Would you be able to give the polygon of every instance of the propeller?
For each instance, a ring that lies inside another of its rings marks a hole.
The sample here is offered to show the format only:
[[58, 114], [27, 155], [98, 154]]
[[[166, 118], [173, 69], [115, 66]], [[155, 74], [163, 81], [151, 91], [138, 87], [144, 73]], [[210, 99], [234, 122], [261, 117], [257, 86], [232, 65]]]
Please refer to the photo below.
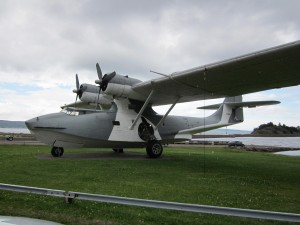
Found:
[[116, 72], [109, 73], [104, 75], [103, 77], [101, 69], [98, 62], [97, 64], [96, 62], [96, 68], [98, 76], [98, 80], [95, 80], [95, 83], [99, 85], [99, 90], [96, 103], [96, 106], [95, 111], [98, 105], [99, 97], [101, 90], [104, 91], [105, 91], [109, 82], [116, 74]]
[[76, 103], [79, 96], [80, 99], [83, 93], [82, 86], [80, 86], [79, 81], [78, 75], [76, 73], [76, 89], [73, 90], [74, 93], [76, 93], [75, 107], [76, 105]]
[[[102, 72], [98, 63], [97, 62], [96, 67], [99, 80], [95, 80], [96, 85], [97, 84], [99, 84], [101, 90], [104, 91], [105, 91], [109, 82], [116, 74], [116, 72], [114, 72], [106, 74], [102, 77]], [[99, 92], [100, 94], [100, 91]]]

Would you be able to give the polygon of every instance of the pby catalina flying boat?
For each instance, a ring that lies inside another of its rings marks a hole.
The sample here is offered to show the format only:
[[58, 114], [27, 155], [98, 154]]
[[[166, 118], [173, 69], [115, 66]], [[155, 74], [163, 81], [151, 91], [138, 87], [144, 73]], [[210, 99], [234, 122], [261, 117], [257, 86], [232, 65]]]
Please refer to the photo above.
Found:
[[[66, 147], [92, 147], [110, 148], [121, 153], [124, 148], [146, 147], [146, 152], [150, 158], [159, 158], [163, 151], [162, 144], [192, 139], [193, 134], [243, 122], [243, 107], [253, 107], [280, 103], [276, 101], [261, 101], [243, 102], [241, 95], [270, 89], [292, 86], [300, 84], [300, 41], [295, 42], [223, 61], [183, 71], [178, 72], [148, 81], [142, 81], [112, 72], [102, 76], [102, 72], [98, 64], [96, 66], [98, 77], [96, 85], [86, 84], [80, 84], [76, 74], [76, 99], [75, 103], [64, 106], [61, 112], [40, 116], [26, 121], [27, 128], [35, 135], [37, 139], [52, 146], [51, 154], [55, 157], [62, 156]], [[213, 99], [225, 97], [224, 103], [202, 107], [200, 109], [216, 109], [216, 113], [204, 118], [199, 118], [168, 115], [177, 103], [189, 102], [199, 100]], [[165, 115], [158, 115], [151, 107], [171, 104]], [[76, 102], [78, 97], [81, 102]]]

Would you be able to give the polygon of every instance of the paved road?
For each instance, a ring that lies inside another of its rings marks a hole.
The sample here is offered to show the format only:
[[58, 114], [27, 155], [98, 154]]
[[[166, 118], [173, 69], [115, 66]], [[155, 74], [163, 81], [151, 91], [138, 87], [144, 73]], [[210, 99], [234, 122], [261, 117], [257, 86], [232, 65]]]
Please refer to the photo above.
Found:
[[0, 217], [0, 225], [62, 225], [62, 224], [49, 221], [42, 220], [29, 218], [21, 217], [2, 216], [1, 216]]

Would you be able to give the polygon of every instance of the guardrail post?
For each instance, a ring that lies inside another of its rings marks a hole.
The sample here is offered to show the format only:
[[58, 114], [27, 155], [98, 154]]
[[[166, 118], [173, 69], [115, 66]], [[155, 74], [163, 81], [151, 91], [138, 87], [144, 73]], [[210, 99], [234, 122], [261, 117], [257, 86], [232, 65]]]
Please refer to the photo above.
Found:
[[68, 204], [70, 204], [74, 201], [77, 196], [78, 198], [78, 195], [73, 193], [67, 192], [66, 191], [65, 198], [65, 202]]

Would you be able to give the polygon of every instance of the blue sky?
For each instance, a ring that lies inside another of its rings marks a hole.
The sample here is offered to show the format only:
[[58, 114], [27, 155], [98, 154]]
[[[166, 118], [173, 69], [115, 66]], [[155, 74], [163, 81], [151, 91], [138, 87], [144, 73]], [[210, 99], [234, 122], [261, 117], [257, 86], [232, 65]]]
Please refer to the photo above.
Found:
[[[95, 64], [99, 62], [104, 73], [113, 71], [142, 80], [154, 79], [159, 76], [148, 71], [152, 70], [167, 74], [215, 62], [293, 41], [300, 40], [300, 2], [296, 0], [283, 0], [223, 1], [219, 0], [207, 1], [190, 0], [146, 1], [130, 0], [126, 1], [98, 1], [94, 0], [70, 1], [2, 0], [0, 6], [0, 119], [9, 120], [25, 120], [43, 114], [59, 111], [60, 106], [75, 100], [75, 94], [71, 92], [75, 87], [75, 74], [79, 73], [80, 83], [92, 83], [97, 78]], [[279, 105], [245, 110], [245, 122], [231, 128], [251, 130], [262, 123], [273, 122], [296, 126], [300, 125], [299, 106], [300, 97], [299, 86], [245, 95], [244, 100], [278, 100], [283, 102]], [[204, 104], [203, 102], [177, 104], [171, 114], [180, 115], [201, 116], [205, 113], [195, 108]], [[155, 109], [162, 113], [166, 111], [167, 106]], [[222, 98], [204, 103], [208, 104], [222, 101]]]
[[[0, 84], [0, 89], [4, 89], [9, 90], [16, 93], [16, 94], [21, 95], [27, 95], [32, 92], [43, 90], [43, 88], [38, 86], [32, 85], [27, 85], [16, 83], [9, 83], [3, 82], [1, 83]], [[4, 95], [3, 97], [5, 97]]]

